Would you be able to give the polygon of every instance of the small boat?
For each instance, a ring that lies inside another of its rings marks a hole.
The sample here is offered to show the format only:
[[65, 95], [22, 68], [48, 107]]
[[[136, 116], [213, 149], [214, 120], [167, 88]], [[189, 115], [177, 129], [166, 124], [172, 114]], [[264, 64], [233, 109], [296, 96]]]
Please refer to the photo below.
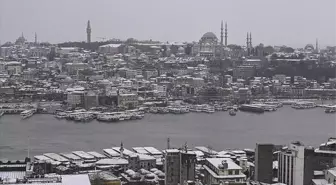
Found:
[[233, 110], [235, 109], [230, 109], [229, 114], [231, 116], [235, 116], [236, 115], [236, 111]]
[[20, 113], [22, 119], [25, 119], [31, 117], [35, 112], [35, 110], [33, 109], [29, 109], [31, 110], [26, 110]]
[[336, 108], [326, 108], [325, 111], [325, 113], [336, 113]]
[[5, 111], [0, 111], [0, 117], [2, 117], [4, 115]]

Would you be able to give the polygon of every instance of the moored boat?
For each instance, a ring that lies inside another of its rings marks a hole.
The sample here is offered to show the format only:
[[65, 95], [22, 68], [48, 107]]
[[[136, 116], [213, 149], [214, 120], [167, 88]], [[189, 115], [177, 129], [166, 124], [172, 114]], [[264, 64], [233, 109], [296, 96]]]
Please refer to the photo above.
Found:
[[29, 109], [31, 110], [26, 110], [20, 113], [21, 118], [24, 119], [31, 117], [36, 111], [35, 109]]
[[229, 112], [230, 117], [231, 116], [235, 116], [236, 114], [236, 110], [235, 112], [232, 108]]
[[264, 113], [264, 109], [262, 107], [255, 105], [244, 104], [240, 106], [239, 109], [239, 110], [249, 112], [260, 113]]

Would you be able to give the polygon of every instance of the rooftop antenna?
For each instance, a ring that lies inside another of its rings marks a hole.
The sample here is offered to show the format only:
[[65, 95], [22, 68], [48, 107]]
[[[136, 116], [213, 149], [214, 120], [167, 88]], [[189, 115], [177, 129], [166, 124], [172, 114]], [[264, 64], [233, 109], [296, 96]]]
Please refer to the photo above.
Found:
[[184, 149], [187, 154], [188, 152], [188, 147], [187, 142], [185, 142]]

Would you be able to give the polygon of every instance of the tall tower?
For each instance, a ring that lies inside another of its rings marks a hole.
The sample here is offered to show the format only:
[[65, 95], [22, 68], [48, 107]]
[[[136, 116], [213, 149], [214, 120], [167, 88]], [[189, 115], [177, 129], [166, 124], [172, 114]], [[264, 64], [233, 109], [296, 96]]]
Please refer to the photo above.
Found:
[[225, 46], [227, 46], [228, 30], [227, 29], [227, 23], [225, 23]]
[[246, 46], [248, 49], [250, 45], [249, 44], [249, 34], [247, 33], [246, 42]]
[[247, 49], [247, 55], [250, 55], [250, 48], [249, 39], [249, 35], [247, 31], [246, 45]]
[[37, 44], [37, 33], [35, 31], [35, 44]]
[[221, 21], [221, 39], [220, 42], [222, 46], [223, 44], [223, 21]]
[[123, 158], [124, 147], [123, 146], [123, 142], [121, 142], [120, 147], [120, 157]]
[[90, 20], [88, 20], [86, 32], [87, 32], [87, 43], [91, 43], [91, 31]]
[[253, 47], [252, 44], [252, 36], [250, 31], [250, 42], [249, 42], [251, 49]]
[[315, 47], [317, 54], [319, 51], [318, 39], [316, 39], [316, 45]]

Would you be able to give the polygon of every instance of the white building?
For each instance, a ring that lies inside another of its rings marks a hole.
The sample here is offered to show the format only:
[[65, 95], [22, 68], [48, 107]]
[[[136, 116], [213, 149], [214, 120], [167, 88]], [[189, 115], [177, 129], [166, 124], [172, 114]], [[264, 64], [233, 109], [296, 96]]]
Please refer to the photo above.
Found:
[[289, 147], [286, 151], [279, 152], [278, 157], [278, 181], [285, 184], [290, 185], [304, 185], [304, 165], [305, 151], [305, 147], [300, 143], [291, 143]]
[[22, 71], [22, 66], [21, 62], [13, 61], [9, 62], [7, 62], [6, 65], [6, 69], [7, 67], [8, 74], [20, 74]]
[[66, 89], [67, 95], [67, 101], [68, 105], [72, 106], [76, 106], [81, 105], [84, 103], [84, 99], [85, 89], [82, 87], [76, 87], [74, 88], [70, 88]]
[[115, 54], [119, 53], [119, 47], [122, 45], [120, 44], [108, 44], [100, 46], [99, 45], [98, 52], [106, 54]]
[[235, 163], [232, 159], [228, 158], [206, 158], [205, 165], [203, 165], [204, 168], [206, 173], [205, 174], [205, 183], [208, 184], [218, 184], [222, 183], [223, 184], [227, 182], [228, 184], [232, 183], [233, 184], [242, 184], [246, 183], [246, 176], [242, 171], [242, 167], [241, 167]]

